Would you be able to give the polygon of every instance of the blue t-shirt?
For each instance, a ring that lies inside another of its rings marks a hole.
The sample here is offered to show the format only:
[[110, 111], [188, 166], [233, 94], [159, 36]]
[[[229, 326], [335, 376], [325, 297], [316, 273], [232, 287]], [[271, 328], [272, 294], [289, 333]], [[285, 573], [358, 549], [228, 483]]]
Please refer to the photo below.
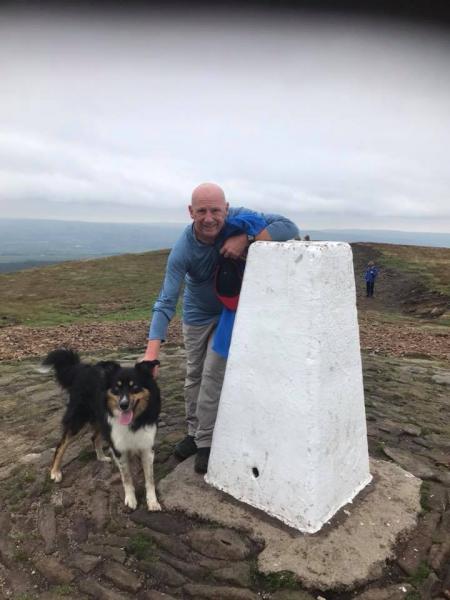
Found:
[[225, 225], [212, 245], [205, 244], [195, 238], [193, 223], [187, 226], [169, 254], [164, 281], [158, 298], [153, 307], [153, 316], [151, 321], [148, 339], [165, 340], [168, 324], [175, 314], [176, 306], [183, 282], [185, 283], [183, 302], [183, 322], [190, 325], [206, 325], [219, 318], [223, 307], [215, 293], [214, 280], [215, 270], [222, 246], [226, 238], [241, 231], [253, 233], [244, 222], [242, 229], [233, 225], [233, 218], [239, 215], [245, 218], [245, 213], [261, 217], [267, 224], [267, 230], [273, 241], [285, 241], [299, 235], [298, 227], [290, 220], [279, 215], [258, 213], [241, 207], [229, 209]]

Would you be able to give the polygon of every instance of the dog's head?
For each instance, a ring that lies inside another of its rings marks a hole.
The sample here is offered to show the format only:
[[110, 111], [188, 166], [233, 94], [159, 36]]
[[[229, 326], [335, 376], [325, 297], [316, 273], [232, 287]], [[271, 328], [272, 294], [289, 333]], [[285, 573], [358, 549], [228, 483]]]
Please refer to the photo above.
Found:
[[142, 414], [150, 409], [152, 416], [152, 420], [156, 420], [159, 412], [159, 392], [158, 387], [153, 377], [153, 371], [155, 366], [159, 365], [159, 361], [144, 361], [135, 364], [133, 368], [119, 367], [108, 374], [107, 404], [107, 408], [110, 415], [118, 419], [119, 423], [126, 426], [130, 425]]
[[96, 368], [100, 371], [103, 378], [105, 388], [110, 388], [111, 384], [116, 373], [121, 369], [121, 365], [115, 361], [100, 361], [95, 364]]

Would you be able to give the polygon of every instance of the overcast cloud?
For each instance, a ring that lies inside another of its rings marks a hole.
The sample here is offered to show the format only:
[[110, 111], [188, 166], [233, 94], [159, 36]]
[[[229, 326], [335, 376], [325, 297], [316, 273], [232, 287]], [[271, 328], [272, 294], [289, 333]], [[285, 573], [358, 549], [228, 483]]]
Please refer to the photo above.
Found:
[[184, 221], [191, 188], [204, 180], [222, 184], [230, 203], [267, 211], [278, 211], [294, 218], [303, 230], [323, 228], [374, 228], [450, 232], [450, 37], [447, 32], [407, 24], [298, 14], [295, 18], [243, 14], [228, 18], [222, 14], [188, 17], [183, 14], [110, 17], [3, 15], [0, 21], [0, 216], [56, 218], [104, 221]]

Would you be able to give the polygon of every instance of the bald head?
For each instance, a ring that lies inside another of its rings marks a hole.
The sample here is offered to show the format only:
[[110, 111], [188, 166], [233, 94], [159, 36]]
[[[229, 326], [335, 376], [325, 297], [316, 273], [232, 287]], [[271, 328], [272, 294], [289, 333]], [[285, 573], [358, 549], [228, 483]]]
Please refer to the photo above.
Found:
[[225, 196], [224, 192], [221, 187], [216, 184], [207, 182], [199, 185], [193, 190], [192, 195], [192, 206], [195, 207], [199, 202], [208, 201], [212, 201], [215, 203], [222, 203], [225, 207], [226, 203]]
[[194, 222], [194, 229], [197, 239], [206, 244], [213, 244], [224, 225], [228, 210], [228, 204], [225, 199], [225, 194], [221, 187], [213, 183], [202, 183], [193, 190], [191, 204], [189, 208], [190, 215]]

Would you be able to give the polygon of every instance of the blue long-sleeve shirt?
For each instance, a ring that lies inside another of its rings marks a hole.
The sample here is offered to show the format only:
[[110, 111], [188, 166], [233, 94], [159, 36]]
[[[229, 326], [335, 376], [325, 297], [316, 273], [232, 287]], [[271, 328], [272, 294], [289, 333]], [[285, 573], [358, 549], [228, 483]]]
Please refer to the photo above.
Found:
[[[238, 215], [246, 213], [258, 215], [268, 224], [266, 228], [273, 241], [285, 241], [299, 235], [298, 227], [291, 220], [276, 214], [257, 213], [248, 209], [241, 207], [229, 209], [225, 225], [213, 244], [209, 245], [201, 242], [195, 236], [192, 224], [187, 226], [169, 254], [164, 281], [158, 298], [153, 307], [153, 316], [151, 322], [148, 339], [165, 340], [168, 324], [175, 314], [176, 306], [183, 282], [185, 283], [183, 302], [183, 322], [190, 325], [205, 325], [219, 318], [223, 307], [216, 295], [214, 287], [214, 275], [221, 248], [226, 238], [233, 234], [227, 221]], [[235, 233], [240, 233], [238, 228]]]

